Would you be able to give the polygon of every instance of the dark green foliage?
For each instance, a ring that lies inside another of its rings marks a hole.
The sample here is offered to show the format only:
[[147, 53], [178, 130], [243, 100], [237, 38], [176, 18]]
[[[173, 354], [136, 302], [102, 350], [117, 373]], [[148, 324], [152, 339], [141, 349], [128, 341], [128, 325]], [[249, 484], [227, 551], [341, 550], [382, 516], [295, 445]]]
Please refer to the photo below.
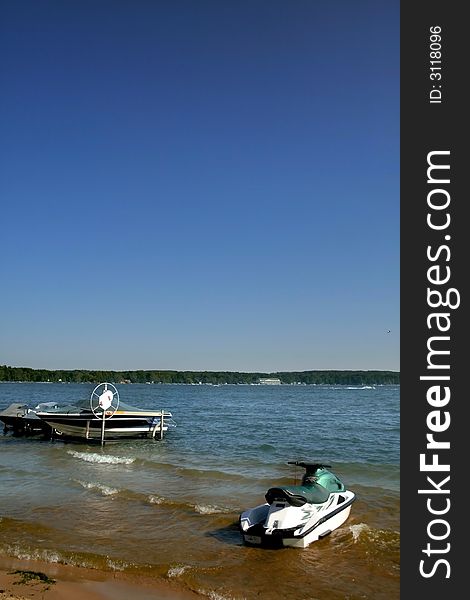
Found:
[[98, 383], [105, 381], [117, 383], [186, 383], [237, 384], [258, 383], [259, 378], [279, 378], [283, 384], [315, 384], [360, 385], [400, 384], [400, 372], [390, 371], [359, 371], [331, 370], [291, 372], [261, 373], [251, 373], [224, 371], [160, 371], [156, 370], [120, 371], [59, 370], [38, 370], [29, 368], [0, 365], [0, 381], [47, 382]]

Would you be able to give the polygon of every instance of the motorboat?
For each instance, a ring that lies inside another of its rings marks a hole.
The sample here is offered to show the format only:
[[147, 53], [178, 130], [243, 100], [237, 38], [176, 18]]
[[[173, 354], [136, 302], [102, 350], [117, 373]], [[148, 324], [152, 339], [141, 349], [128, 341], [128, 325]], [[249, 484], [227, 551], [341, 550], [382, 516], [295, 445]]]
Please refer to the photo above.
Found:
[[114, 440], [126, 438], [155, 438], [162, 439], [169, 426], [175, 426], [171, 412], [163, 410], [154, 410], [132, 406], [119, 400], [119, 395], [115, 387], [107, 382], [96, 386], [88, 400], [83, 400], [71, 405], [59, 406], [46, 410], [40, 410], [36, 412], [37, 416], [52, 428], [54, 435], [87, 440]]
[[352, 504], [356, 497], [354, 492], [347, 490], [341, 480], [332, 472], [328, 470], [332, 466], [319, 463], [296, 461], [287, 463], [306, 469], [300, 485], [272, 487], [265, 494], [266, 502], [243, 512], [239, 518], [239, 526], [245, 543], [249, 545], [279, 548], [284, 547], [304, 548], [328, 535], [346, 521], [349, 516]]
[[41, 419], [36, 414], [38, 410], [49, 410], [53, 408], [57, 408], [57, 403], [53, 402], [44, 402], [32, 407], [24, 403], [13, 403], [9, 406], [0, 412], [0, 419], [4, 424], [4, 431], [12, 430], [14, 435], [34, 435], [41, 434], [50, 435], [51, 431], [51, 427], [47, 423]]
[[172, 419], [172, 412], [166, 411], [144, 409], [132, 406], [122, 402], [118, 410], [111, 414], [105, 415], [104, 419], [90, 409], [88, 401], [85, 400], [74, 405], [68, 405], [55, 409], [38, 411], [37, 416], [53, 429], [55, 434], [60, 436], [90, 440], [100, 440], [103, 436], [103, 424], [105, 440], [126, 438], [161, 437], [169, 429], [167, 420]]

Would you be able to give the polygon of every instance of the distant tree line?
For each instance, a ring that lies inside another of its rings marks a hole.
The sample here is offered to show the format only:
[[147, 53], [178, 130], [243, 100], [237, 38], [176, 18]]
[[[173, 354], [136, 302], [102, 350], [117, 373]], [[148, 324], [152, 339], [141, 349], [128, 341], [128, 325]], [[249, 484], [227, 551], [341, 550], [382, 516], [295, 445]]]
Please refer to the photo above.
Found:
[[400, 384], [400, 372], [374, 370], [366, 371], [332, 370], [265, 373], [251, 373], [224, 371], [184, 371], [162, 370], [112, 371], [90, 370], [48, 370], [0, 365], [0, 381], [7, 382], [56, 382], [79, 383], [98, 383], [106, 381], [116, 383], [149, 383], [222, 384], [243, 384], [258, 383], [260, 378], [277, 378], [284, 384], [322, 384], [357, 385]]

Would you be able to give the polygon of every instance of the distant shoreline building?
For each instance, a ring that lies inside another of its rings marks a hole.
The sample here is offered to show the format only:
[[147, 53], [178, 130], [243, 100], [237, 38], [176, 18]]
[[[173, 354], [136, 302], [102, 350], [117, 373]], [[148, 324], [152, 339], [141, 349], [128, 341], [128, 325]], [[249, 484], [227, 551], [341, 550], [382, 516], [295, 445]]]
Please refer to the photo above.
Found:
[[259, 378], [258, 383], [264, 385], [279, 385], [281, 384], [281, 380], [278, 378]]

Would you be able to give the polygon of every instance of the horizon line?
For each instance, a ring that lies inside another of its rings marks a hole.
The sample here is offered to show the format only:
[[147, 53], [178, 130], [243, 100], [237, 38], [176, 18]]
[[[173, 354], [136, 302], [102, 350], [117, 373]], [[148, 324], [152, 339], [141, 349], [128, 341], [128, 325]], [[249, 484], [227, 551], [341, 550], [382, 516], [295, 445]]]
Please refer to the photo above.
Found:
[[268, 371], [254, 370], [250, 371], [242, 370], [212, 369], [178, 369], [166, 368], [162, 369], [158, 368], [119, 369], [105, 368], [51, 368], [37, 367], [13, 366], [4, 364], [0, 366], [15, 369], [23, 369], [51, 371], [53, 372], [58, 371], [110, 371], [118, 373], [129, 372], [142, 372], [146, 371], [167, 372], [183, 372], [202, 373], [206, 372], [217, 373], [259, 373], [264, 374], [287, 373], [327, 372], [330, 371], [357, 371], [372, 372], [380, 371], [385, 372], [400, 373], [400, 370], [392, 369], [384, 369], [372, 368], [368, 369], [362, 368], [325, 368], [307, 369], [285, 370]]

